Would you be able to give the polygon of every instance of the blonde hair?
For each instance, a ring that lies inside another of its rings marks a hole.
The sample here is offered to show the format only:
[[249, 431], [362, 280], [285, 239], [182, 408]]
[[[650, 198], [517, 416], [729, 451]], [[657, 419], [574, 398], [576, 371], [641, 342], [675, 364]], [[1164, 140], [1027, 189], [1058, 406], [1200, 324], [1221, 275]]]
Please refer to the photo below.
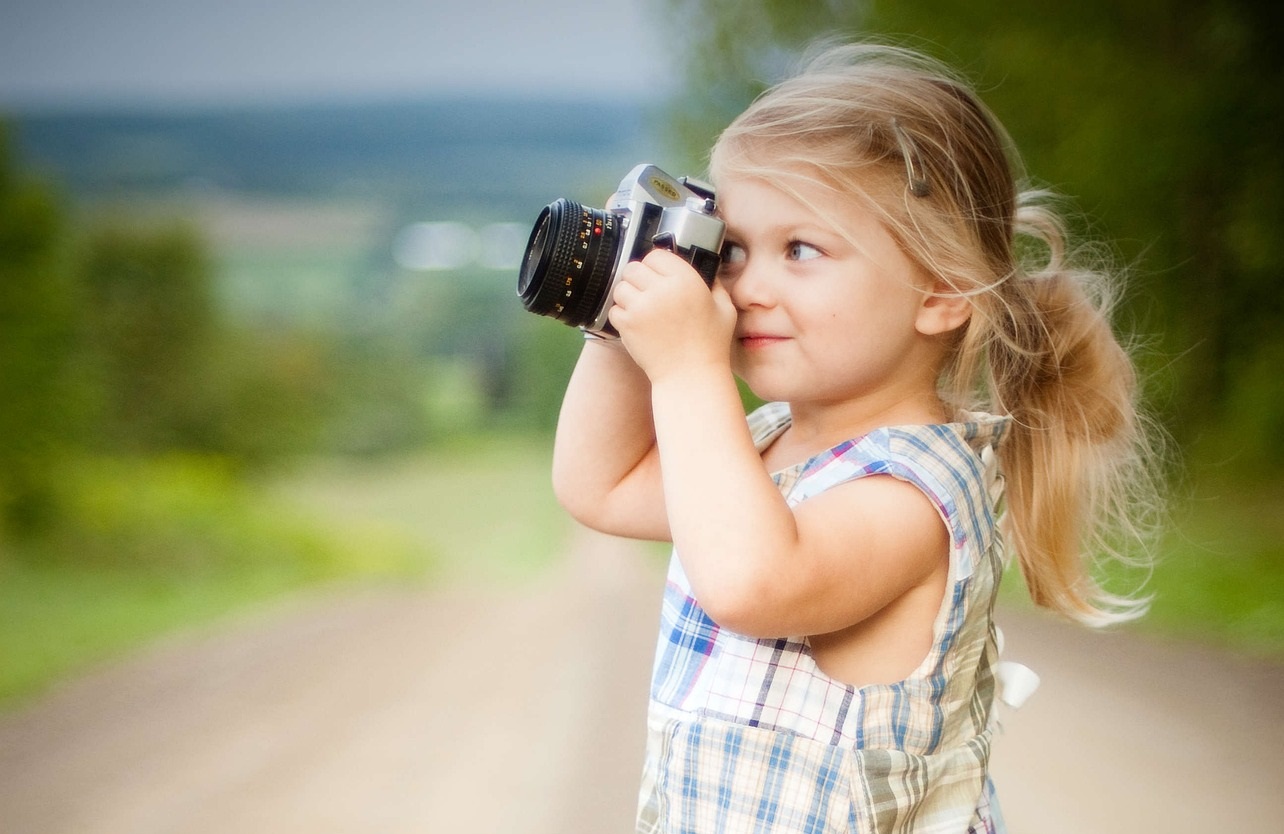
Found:
[[1071, 250], [1066, 226], [1046, 192], [1018, 190], [1018, 161], [1008, 136], [970, 86], [939, 63], [907, 49], [873, 44], [846, 44], [819, 51], [799, 73], [766, 91], [720, 135], [711, 154], [710, 176], [714, 182], [731, 175], [761, 178], [802, 199], [792, 184], [801, 179], [836, 190], [874, 209], [901, 246], [928, 274], [971, 301], [971, 319], [957, 331], [939, 383], [942, 399], [958, 408], [979, 408], [1010, 415], [1013, 424], [998, 452], [1008, 489], [1000, 526], [1015, 552], [1034, 602], [1095, 626], [1144, 614], [1148, 600], [1109, 593], [1094, 577], [1094, 561], [1105, 557], [1144, 562], [1159, 503], [1152, 432], [1138, 405], [1138, 377], [1131, 357], [1110, 325], [1118, 275], [1086, 249]]

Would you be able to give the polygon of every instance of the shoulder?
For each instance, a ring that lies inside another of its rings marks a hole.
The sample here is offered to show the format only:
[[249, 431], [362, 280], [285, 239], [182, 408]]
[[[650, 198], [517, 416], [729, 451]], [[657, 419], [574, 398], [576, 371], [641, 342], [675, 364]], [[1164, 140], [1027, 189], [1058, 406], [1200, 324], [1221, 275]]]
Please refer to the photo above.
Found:
[[988, 546], [993, 526], [995, 505], [1002, 481], [995, 452], [1011, 419], [982, 413], [965, 413], [958, 422], [884, 427], [839, 445], [808, 462], [787, 496], [792, 505], [816, 496], [840, 484], [872, 475], [887, 475], [913, 485], [926, 496], [946, 524], [956, 547], [970, 542]]
[[993, 468], [995, 453], [1010, 423], [1010, 418], [978, 413], [965, 413], [961, 421], [941, 424], [889, 427], [875, 433], [876, 453], [885, 456], [888, 462], [904, 468], [920, 477], [944, 483], [953, 488], [974, 482], [985, 483], [988, 470]]

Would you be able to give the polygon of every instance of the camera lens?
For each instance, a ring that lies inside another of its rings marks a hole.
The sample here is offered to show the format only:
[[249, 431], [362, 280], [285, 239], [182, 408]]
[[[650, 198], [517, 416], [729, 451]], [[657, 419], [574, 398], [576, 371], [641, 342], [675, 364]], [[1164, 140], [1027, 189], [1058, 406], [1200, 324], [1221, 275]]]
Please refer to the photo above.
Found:
[[517, 292], [528, 311], [560, 320], [571, 326], [582, 326], [592, 323], [605, 298], [622, 231], [618, 215], [584, 206], [563, 198], [543, 208], [532, 231], [519, 277]]

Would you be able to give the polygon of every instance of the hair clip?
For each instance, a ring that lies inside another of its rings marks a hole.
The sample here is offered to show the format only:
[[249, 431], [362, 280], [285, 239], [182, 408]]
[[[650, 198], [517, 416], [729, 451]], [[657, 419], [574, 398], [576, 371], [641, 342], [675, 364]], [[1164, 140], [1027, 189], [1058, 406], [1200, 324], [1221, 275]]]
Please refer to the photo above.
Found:
[[922, 174], [917, 155], [908, 135], [900, 124], [898, 119], [893, 118], [891, 122], [892, 129], [898, 143], [902, 157], [906, 166], [907, 180], [910, 192], [913, 196], [921, 198], [930, 195], [930, 188], [927, 180]]

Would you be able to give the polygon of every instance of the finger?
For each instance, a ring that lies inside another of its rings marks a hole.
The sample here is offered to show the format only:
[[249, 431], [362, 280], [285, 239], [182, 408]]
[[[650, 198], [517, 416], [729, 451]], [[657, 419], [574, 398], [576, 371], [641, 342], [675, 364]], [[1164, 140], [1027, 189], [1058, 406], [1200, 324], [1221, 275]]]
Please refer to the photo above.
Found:
[[719, 308], [728, 309], [734, 311], [734, 304], [727, 289], [721, 282], [715, 281], [711, 287], [710, 291], [715, 303]]
[[616, 304], [611, 307], [606, 319], [624, 341], [631, 341], [634, 337], [634, 327], [637, 322], [637, 314], [622, 306]]
[[630, 299], [635, 299], [639, 291], [636, 284], [623, 274], [620, 277], [612, 291], [612, 299], [615, 304], [626, 307]]
[[692, 269], [689, 263], [679, 255], [669, 250], [657, 248], [652, 250], [640, 262], [661, 275], [670, 276]]
[[656, 274], [653, 268], [642, 261], [630, 261], [620, 269], [618, 285], [627, 284], [638, 290], [643, 290], [653, 282]]

